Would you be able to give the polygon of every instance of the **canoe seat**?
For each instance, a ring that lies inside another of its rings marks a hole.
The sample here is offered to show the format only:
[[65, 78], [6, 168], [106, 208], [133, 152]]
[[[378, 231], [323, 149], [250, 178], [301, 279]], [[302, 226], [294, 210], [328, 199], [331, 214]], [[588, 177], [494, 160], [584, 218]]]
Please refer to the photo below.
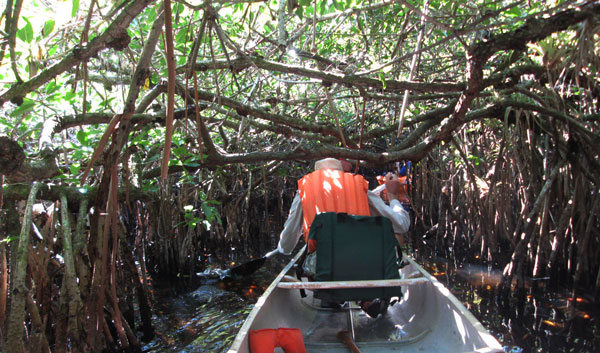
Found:
[[[315, 281], [342, 281], [387, 280], [399, 279], [398, 260], [401, 256], [397, 253], [397, 243], [390, 220], [384, 217], [356, 216], [340, 213], [327, 212], [318, 214], [315, 218], [310, 228], [309, 239], [317, 240]], [[314, 297], [328, 301], [340, 301], [369, 300], [375, 298], [389, 298], [402, 295], [401, 287], [379, 287], [375, 286], [366, 288], [334, 289], [325, 289], [315, 290]]]

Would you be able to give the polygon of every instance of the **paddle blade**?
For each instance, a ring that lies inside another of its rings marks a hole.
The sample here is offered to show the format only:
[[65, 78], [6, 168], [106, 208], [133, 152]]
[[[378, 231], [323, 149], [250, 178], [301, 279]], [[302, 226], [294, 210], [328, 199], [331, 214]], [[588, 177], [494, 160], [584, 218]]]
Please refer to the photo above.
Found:
[[361, 352], [356, 344], [355, 344], [351, 334], [349, 331], [339, 331], [336, 336], [339, 340], [343, 343], [354, 353], [361, 353]]
[[263, 266], [267, 259], [267, 257], [263, 257], [261, 258], [255, 259], [240, 265], [234, 267], [230, 269], [230, 274], [234, 276], [246, 276], [252, 274]]

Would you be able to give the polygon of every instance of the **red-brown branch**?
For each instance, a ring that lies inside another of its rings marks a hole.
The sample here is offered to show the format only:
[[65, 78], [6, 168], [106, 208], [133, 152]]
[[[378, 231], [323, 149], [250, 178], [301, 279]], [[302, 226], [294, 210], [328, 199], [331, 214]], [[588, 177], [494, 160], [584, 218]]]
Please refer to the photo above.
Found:
[[164, 0], [165, 22], [165, 43], [167, 58], [168, 77], [167, 100], [167, 108], [166, 127], [164, 151], [162, 164], [161, 179], [163, 180], [167, 178], [168, 174], [168, 165], [170, 156], [173, 127], [174, 104], [175, 84], [175, 74], [174, 44], [171, 5], [170, 0]]

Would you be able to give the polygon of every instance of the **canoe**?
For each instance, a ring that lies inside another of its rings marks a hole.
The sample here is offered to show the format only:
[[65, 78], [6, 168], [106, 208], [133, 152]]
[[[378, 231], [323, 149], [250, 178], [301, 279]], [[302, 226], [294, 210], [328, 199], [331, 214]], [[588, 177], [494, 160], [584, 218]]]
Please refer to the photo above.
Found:
[[[405, 266], [400, 269], [400, 279], [392, 280], [327, 282], [314, 282], [298, 281], [294, 275], [294, 266], [300, 257], [303, 249], [283, 269], [259, 299], [241, 328], [228, 352], [249, 353], [249, 331], [266, 328], [297, 328], [301, 330], [307, 352], [339, 353], [352, 351], [338, 339], [338, 333], [344, 332], [352, 338], [361, 353], [410, 352], [504, 352], [501, 345], [449, 290], [408, 256], [404, 256]], [[321, 308], [320, 300], [312, 297], [312, 289], [398, 286], [402, 286], [403, 297], [388, 307], [387, 313], [374, 319], [369, 317], [352, 301], [340, 309]], [[301, 296], [299, 288], [305, 288], [306, 297]], [[284, 352], [279, 347], [274, 352]]]

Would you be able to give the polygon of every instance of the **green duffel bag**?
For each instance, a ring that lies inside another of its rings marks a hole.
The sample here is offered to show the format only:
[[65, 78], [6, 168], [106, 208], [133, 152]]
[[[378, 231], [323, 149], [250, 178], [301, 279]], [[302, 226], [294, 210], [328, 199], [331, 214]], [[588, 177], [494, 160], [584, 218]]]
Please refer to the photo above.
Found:
[[[396, 251], [397, 241], [394, 234], [391, 221], [385, 217], [355, 216], [342, 213], [329, 212], [318, 214], [315, 218], [310, 229], [309, 238], [317, 241], [317, 256], [315, 281], [335, 281], [399, 279], [398, 264], [398, 255]], [[334, 301], [369, 300], [375, 298], [385, 299], [402, 295], [400, 287], [371, 287], [356, 289], [332, 289], [316, 290], [313, 296], [323, 300]]]

